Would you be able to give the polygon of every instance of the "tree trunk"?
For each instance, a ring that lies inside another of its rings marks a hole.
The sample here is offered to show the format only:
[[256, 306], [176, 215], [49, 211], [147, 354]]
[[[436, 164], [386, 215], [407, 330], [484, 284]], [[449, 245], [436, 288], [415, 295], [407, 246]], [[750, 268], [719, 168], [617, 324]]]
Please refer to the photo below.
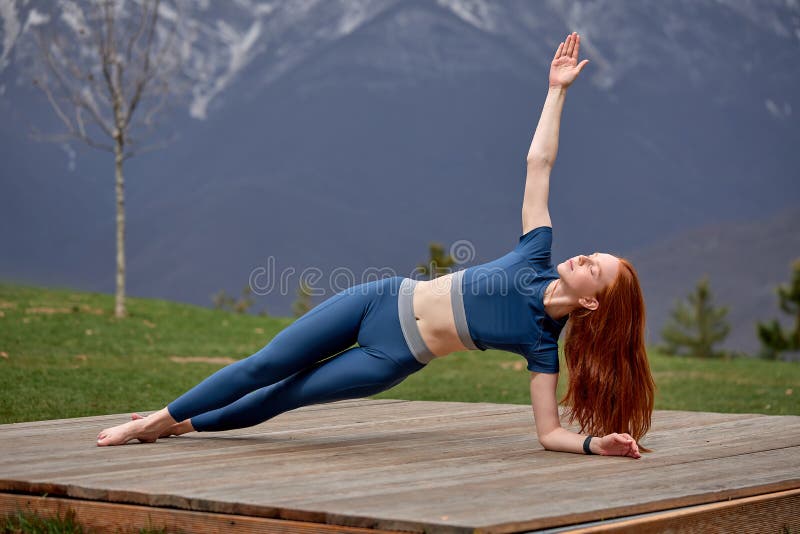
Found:
[[116, 244], [117, 248], [116, 252], [116, 287], [115, 310], [115, 317], [122, 318], [126, 316], [125, 299], [125, 223], [124, 200], [123, 156], [123, 148], [118, 136], [115, 146], [116, 217]]

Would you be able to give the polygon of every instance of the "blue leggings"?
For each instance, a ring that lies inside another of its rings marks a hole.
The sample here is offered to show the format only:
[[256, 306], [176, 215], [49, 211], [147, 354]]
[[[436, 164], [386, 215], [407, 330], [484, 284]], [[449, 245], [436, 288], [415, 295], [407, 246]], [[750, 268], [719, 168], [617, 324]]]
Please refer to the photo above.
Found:
[[[178, 422], [190, 419], [194, 429], [200, 431], [218, 431], [253, 426], [279, 414], [302, 406], [373, 395], [395, 386], [411, 374], [426, 366], [411, 351], [401, 326], [398, 311], [398, 296], [403, 277], [396, 276], [355, 285], [333, 295], [313, 308], [280, 332], [264, 347], [252, 355], [222, 368], [166, 406], [170, 414]], [[411, 323], [416, 327], [412, 310]]]

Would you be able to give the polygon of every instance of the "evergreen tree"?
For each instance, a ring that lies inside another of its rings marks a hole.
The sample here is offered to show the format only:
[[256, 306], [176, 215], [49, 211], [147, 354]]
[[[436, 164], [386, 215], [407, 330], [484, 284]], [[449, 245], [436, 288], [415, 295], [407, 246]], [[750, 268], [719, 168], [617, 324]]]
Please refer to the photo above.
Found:
[[450, 268], [456, 263], [453, 257], [449, 254], [445, 254], [443, 245], [434, 242], [429, 244], [429, 260], [427, 264], [418, 264], [417, 270], [430, 279], [434, 279], [450, 272]]
[[781, 310], [793, 317], [795, 321], [794, 330], [785, 333], [776, 319], [766, 323], [757, 323], [757, 333], [762, 345], [761, 358], [776, 360], [780, 352], [800, 350], [800, 257], [792, 263], [792, 281], [787, 285], [779, 285], [776, 290]]
[[233, 305], [233, 311], [240, 314], [246, 313], [253, 305], [254, 301], [252, 297], [252, 291], [249, 285], [245, 285], [242, 291], [242, 296]]
[[300, 282], [297, 293], [298, 297], [292, 305], [292, 307], [295, 317], [299, 318], [313, 307], [311, 300], [311, 289], [305, 280], [301, 279]]
[[713, 351], [713, 346], [722, 341], [728, 335], [730, 328], [725, 319], [728, 312], [728, 307], [715, 308], [712, 304], [712, 296], [709, 286], [708, 276], [704, 276], [698, 283], [694, 292], [688, 295], [688, 304], [679, 300], [671, 313], [671, 319], [662, 330], [662, 337], [665, 343], [660, 348], [663, 352], [676, 355], [681, 354], [685, 348], [685, 355], [702, 358], [716, 358], [725, 356], [725, 351]]
[[212, 298], [214, 309], [220, 309], [242, 314], [246, 312], [253, 306], [254, 302], [252, 296], [252, 291], [249, 285], [248, 285], [243, 288], [242, 295], [239, 299], [235, 299], [231, 296], [227, 295], [224, 289], [213, 295]]
[[212, 301], [214, 309], [223, 310], [228, 310], [232, 307], [235, 302], [233, 298], [227, 295], [225, 290], [223, 289], [218, 292], [212, 296]]

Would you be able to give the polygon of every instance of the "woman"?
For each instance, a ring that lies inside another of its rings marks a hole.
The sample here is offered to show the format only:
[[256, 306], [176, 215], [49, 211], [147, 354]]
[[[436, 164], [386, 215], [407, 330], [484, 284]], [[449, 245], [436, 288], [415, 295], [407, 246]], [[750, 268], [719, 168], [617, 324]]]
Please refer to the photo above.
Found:
[[[244, 359], [224, 367], [156, 413], [101, 431], [98, 446], [123, 444], [133, 439], [151, 443], [159, 437], [197, 431], [218, 431], [255, 425], [299, 406], [369, 396], [391, 388], [435, 358], [457, 351], [493, 348], [522, 354], [528, 361], [532, 403], [539, 442], [548, 450], [641, 458], [638, 442], [649, 428], [655, 389], [644, 348], [644, 302], [635, 269], [624, 259], [602, 253], [575, 256], [553, 268], [550, 258], [552, 231], [548, 208], [549, 174], [557, 152], [559, 122], [566, 91], [589, 61], [577, 62], [581, 39], [575, 32], [559, 45], [551, 64], [548, 95], [527, 158], [527, 175], [522, 212], [523, 233], [513, 251], [496, 260], [424, 282], [397, 276], [355, 285], [325, 300], [275, 336], [264, 348]], [[589, 435], [575, 434], [561, 427], [555, 394], [559, 369], [557, 339], [568, 320], [564, 351], [569, 371], [569, 390], [562, 401], [569, 405], [570, 423], [577, 419]]]

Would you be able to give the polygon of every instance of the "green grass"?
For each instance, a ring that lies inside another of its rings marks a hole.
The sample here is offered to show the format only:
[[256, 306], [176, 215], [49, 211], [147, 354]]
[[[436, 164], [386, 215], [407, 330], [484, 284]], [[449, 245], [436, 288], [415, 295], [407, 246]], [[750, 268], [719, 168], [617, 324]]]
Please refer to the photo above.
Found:
[[[73, 509], [68, 509], [65, 514], [50, 518], [41, 516], [32, 511], [20, 511], [0, 517], [0, 534], [91, 534], [95, 531], [81, 525], [77, 520]], [[137, 529], [137, 534], [165, 534], [165, 529]]]
[[56, 518], [47, 518], [36, 515], [34, 512], [25, 512], [19, 511], [13, 514], [9, 514], [4, 517], [0, 518], [0, 533], [5, 534], [14, 534], [18, 533], [33, 534], [84, 534], [88, 532], [75, 520], [74, 513], [71, 509], [64, 516], [60, 516]]
[[[0, 283], [0, 423], [5, 423], [158, 409], [222, 366], [209, 363], [175, 363], [170, 356], [243, 358], [264, 346], [275, 334], [292, 322], [291, 318], [249, 316], [155, 299], [128, 298], [129, 317], [120, 320], [113, 317], [113, 295]], [[665, 356], [651, 349], [649, 354], [657, 386], [656, 409], [669, 409], [776, 414], [800, 414], [800, 364], [749, 359], [711, 361]], [[497, 351], [456, 353], [432, 362], [423, 372], [416, 373], [399, 385], [372, 398], [508, 403], [529, 404], [529, 374], [520, 355]], [[563, 396], [566, 378], [563, 360], [558, 395]]]

